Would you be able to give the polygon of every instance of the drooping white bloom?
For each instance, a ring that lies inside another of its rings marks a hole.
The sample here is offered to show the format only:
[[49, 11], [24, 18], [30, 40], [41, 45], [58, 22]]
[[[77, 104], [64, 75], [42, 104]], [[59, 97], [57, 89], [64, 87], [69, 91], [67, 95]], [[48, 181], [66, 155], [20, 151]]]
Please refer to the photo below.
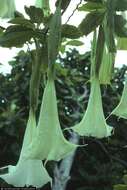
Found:
[[6, 181], [7, 183], [17, 187], [32, 186], [39, 188], [46, 184], [46, 183], [51, 182], [51, 179], [46, 170], [43, 166], [41, 160], [24, 160], [22, 156], [24, 153], [27, 147], [30, 143], [31, 142], [34, 135], [36, 129], [36, 125], [35, 118], [32, 112], [30, 111], [29, 117], [27, 125], [23, 142], [23, 144], [19, 160], [16, 166], [13, 166], [9, 165], [8, 168], [8, 173], [6, 174], [0, 175], [0, 177]]
[[37, 127], [37, 129], [32, 142], [28, 148], [24, 155], [25, 158], [40, 159], [45, 160], [43, 159], [50, 160], [54, 160], [58, 161], [62, 159], [67, 156], [70, 152], [74, 151], [78, 146], [67, 141], [64, 137], [61, 129], [59, 120], [58, 115], [58, 111], [57, 104], [55, 87], [53, 79], [48, 79], [44, 92], [42, 100], [41, 108], [40, 112], [39, 121]]
[[121, 118], [127, 119], [127, 78], [124, 85], [124, 88], [122, 94], [121, 99], [119, 103], [115, 109], [113, 110], [111, 114], [115, 115]]
[[87, 108], [85, 113], [80, 123], [71, 128], [73, 130], [79, 134], [79, 135], [84, 136], [90, 136], [94, 137], [99, 138], [107, 137], [111, 135], [112, 127], [108, 126], [106, 123], [103, 111], [102, 104], [101, 93], [100, 88], [99, 79], [95, 78], [93, 78], [91, 82], [91, 90], [89, 99]]

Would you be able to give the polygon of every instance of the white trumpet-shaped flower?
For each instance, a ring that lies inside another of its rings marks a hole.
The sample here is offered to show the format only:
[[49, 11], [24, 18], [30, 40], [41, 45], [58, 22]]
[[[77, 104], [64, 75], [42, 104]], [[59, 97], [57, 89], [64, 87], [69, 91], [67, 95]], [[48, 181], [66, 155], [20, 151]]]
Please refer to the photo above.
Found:
[[121, 99], [119, 103], [115, 109], [113, 110], [111, 114], [115, 115], [122, 118], [127, 119], [127, 78], [124, 85], [124, 88], [122, 94]]
[[5, 18], [10, 18], [14, 16], [15, 7], [15, 3], [14, 0], [0, 0], [0, 17]]
[[19, 160], [16, 166], [10, 166], [12, 165], [7, 166], [8, 168], [8, 173], [6, 174], [0, 175], [0, 177], [6, 181], [7, 183], [17, 187], [29, 186], [33, 186], [39, 188], [46, 184], [46, 183], [51, 182], [51, 179], [43, 165], [41, 160], [24, 160], [22, 156], [24, 153], [27, 147], [30, 143], [31, 142], [36, 129], [36, 125], [35, 118], [32, 112], [30, 112], [28, 121], [27, 125], [23, 142], [23, 144]]
[[65, 157], [71, 152], [76, 149], [78, 145], [73, 144], [67, 141], [64, 137], [61, 129], [59, 120], [58, 115], [58, 111], [57, 104], [55, 87], [53, 79], [48, 79], [46, 86], [44, 90], [40, 112], [39, 120], [38, 122], [37, 129], [32, 142], [28, 149], [24, 155], [25, 157], [35, 159], [39, 159], [54, 160], [58, 161]]
[[93, 78], [91, 82], [91, 90], [89, 99], [87, 108], [83, 118], [80, 123], [71, 128], [73, 130], [79, 134], [79, 135], [84, 136], [90, 136], [94, 137], [99, 138], [107, 137], [111, 135], [112, 127], [111, 127], [107, 125], [105, 120], [103, 111], [102, 104], [101, 94], [99, 81], [97, 78]]

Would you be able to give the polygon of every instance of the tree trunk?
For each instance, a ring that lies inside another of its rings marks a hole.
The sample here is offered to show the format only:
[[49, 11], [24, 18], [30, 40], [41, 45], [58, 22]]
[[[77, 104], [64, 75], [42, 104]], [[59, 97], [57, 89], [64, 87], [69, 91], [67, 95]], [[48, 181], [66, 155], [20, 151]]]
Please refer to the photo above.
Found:
[[[52, 190], [66, 190], [66, 187], [68, 182], [71, 177], [70, 176], [70, 172], [74, 159], [76, 151], [76, 150], [71, 153], [71, 154], [61, 161], [60, 166], [59, 164], [59, 167], [57, 163], [54, 170], [54, 181], [53, 183]], [[69, 141], [75, 144], [78, 144], [79, 140], [79, 136], [77, 134], [73, 133], [72, 132], [72, 136]]]

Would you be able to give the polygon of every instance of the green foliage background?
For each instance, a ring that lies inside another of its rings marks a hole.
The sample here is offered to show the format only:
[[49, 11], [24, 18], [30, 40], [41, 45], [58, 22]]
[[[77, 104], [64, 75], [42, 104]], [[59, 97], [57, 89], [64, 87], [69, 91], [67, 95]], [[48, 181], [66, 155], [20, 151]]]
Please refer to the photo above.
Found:
[[[115, 127], [114, 135], [107, 139], [98, 140], [94, 138], [81, 138], [81, 142], [88, 143], [88, 146], [77, 150], [71, 173], [71, 177], [66, 190], [112, 190], [114, 184], [123, 183], [123, 175], [127, 173], [127, 128], [127, 121], [113, 116], [108, 119], [108, 123]], [[11, 74], [4, 75], [0, 74], [0, 82], [1, 86], [0, 95], [0, 161], [0, 167], [10, 164], [15, 165], [19, 156], [25, 128], [28, 115], [29, 101], [28, 97], [29, 93], [29, 84], [31, 69], [31, 59], [28, 53], [21, 51], [10, 64], [12, 65], [12, 70]], [[72, 126], [80, 121], [83, 115], [88, 103], [90, 85], [89, 81], [90, 65], [90, 52], [88, 52], [84, 55], [80, 55], [75, 49], [67, 52], [66, 55], [63, 59], [60, 55], [55, 66], [56, 68], [56, 86], [59, 112], [59, 116], [62, 128]], [[123, 82], [125, 78], [125, 73], [127, 73], [127, 66], [124, 66], [120, 69], [115, 69], [112, 81], [111, 86], [102, 86], [102, 95], [105, 115], [106, 117], [119, 102], [123, 87]], [[48, 170], [52, 176], [54, 163], [52, 162], [48, 164]], [[44, 80], [42, 76], [42, 81], [40, 89], [40, 96], [43, 94]], [[7, 186], [7, 184], [1, 180], [0, 182], [0, 186]], [[51, 188], [47, 185], [41, 189], [44, 190], [48, 190]], [[68, 133], [64, 135], [68, 138]]]

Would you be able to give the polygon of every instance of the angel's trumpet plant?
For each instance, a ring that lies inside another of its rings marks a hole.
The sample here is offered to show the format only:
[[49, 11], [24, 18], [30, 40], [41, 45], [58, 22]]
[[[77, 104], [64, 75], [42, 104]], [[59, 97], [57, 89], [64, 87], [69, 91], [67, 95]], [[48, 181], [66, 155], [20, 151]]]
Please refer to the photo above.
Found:
[[15, 7], [15, 3], [14, 0], [0, 0], [0, 17], [5, 18], [10, 18], [14, 16]]
[[40, 111], [39, 119], [36, 132], [34, 135], [34, 138], [28, 149], [24, 155], [26, 157], [32, 159], [42, 159], [42, 160], [46, 159], [46, 161], [50, 160], [54, 160], [58, 161], [62, 159], [68, 155], [71, 152], [76, 149], [78, 145], [73, 144], [67, 141], [64, 137], [61, 129], [59, 120], [58, 116], [58, 112], [56, 94], [54, 80], [53, 78], [49, 78], [45, 87]]
[[51, 179], [43, 165], [41, 160], [24, 160], [22, 155], [23, 155], [31, 141], [35, 133], [36, 127], [36, 123], [35, 118], [32, 112], [30, 111], [29, 117], [25, 133], [23, 143], [22, 149], [21, 151], [19, 160], [16, 166], [10, 166], [12, 165], [7, 166], [8, 170], [8, 172], [9, 173], [0, 175], [1, 178], [4, 179], [7, 183], [17, 187], [32, 186], [39, 188], [46, 184], [46, 183], [51, 182]]
[[121, 118], [127, 119], [127, 77], [126, 79], [123, 90], [120, 102], [119, 103], [115, 109], [113, 110], [111, 114], [115, 115]]
[[104, 116], [102, 105], [101, 93], [100, 88], [99, 80], [96, 78], [92, 78], [91, 81], [91, 90], [89, 99], [87, 109], [85, 113], [83, 118], [80, 123], [71, 128], [72, 129], [80, 135], [83, 136], [90, 136], [98, 138], [102, 138], [107, 137], [111, 135], [112, 127], [108, 126], [106, 123]]

